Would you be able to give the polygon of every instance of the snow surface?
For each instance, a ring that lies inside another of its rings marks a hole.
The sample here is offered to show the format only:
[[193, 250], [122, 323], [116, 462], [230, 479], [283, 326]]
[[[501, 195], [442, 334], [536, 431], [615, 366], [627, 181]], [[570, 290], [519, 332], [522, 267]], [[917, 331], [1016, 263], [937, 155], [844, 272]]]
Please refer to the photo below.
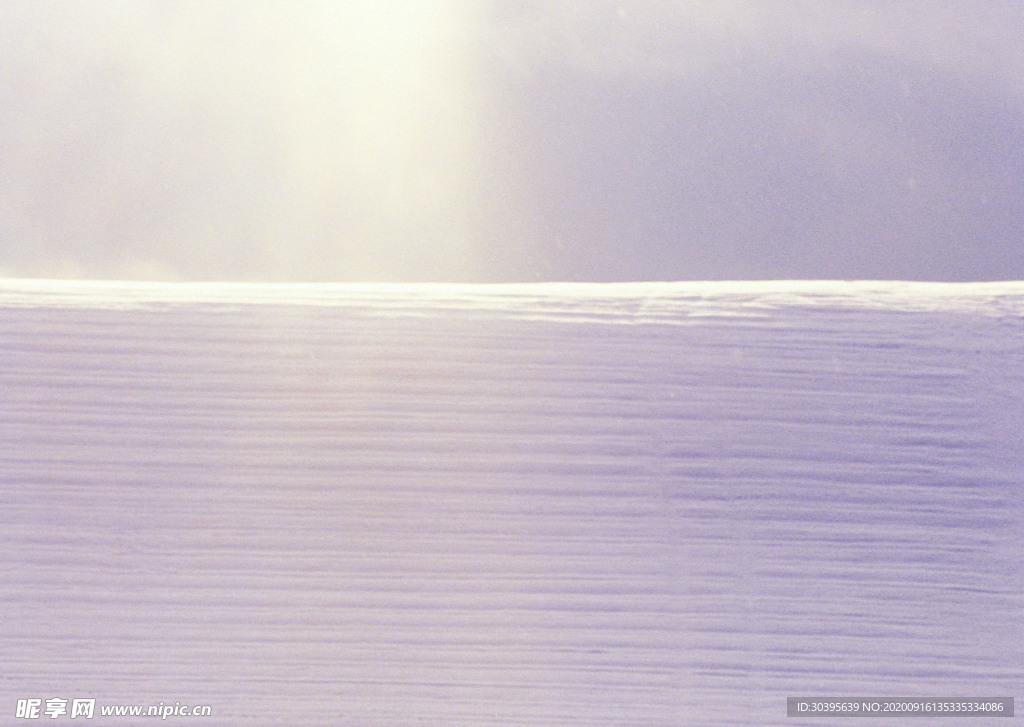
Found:
[[1020, 696], [1024, 665], [1024, 283], [961, 284], [808, 282], [575, 285], [174, 285], [0, 280], [0, 713], [13, 717], [17, 699], [95, 697], [98, 704], [209, 703], [214, 718], [171, 718], [177, 724], [270, 725], [834, 725], [834, 720], [786, 719], [786, 696]]

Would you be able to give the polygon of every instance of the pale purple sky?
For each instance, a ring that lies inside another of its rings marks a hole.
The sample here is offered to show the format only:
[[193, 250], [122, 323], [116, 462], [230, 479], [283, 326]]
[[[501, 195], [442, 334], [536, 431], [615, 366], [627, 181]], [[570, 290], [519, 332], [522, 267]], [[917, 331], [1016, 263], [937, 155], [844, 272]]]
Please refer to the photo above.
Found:
[[936, 280], [1024, 279], [1024, 10], [1019, 0], [850, 2], [522, 0], [351, 0], [344, 2], [110, 0], [102, 3], [16, 0], [0, 7], [0, 276], [37, 277], [314, 281], [464, 281], [869, 278]]

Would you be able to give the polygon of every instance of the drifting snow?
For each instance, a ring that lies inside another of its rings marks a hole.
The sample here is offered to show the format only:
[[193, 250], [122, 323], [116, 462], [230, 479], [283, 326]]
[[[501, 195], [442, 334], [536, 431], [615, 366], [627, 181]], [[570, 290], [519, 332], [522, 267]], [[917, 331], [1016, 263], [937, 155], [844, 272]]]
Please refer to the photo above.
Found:
[[784, 725], [787, 695], [1012, 696], [1024, 675], [1024, 493], [1024, 284], [774, 283], [465, 286], [185, 285], [0, 281], [0, 654], [0, 709], [13, 714], [17, 699], [94, 697], [98, 704], [210, 704], [217, 725], [373, 724], [516, 725]]

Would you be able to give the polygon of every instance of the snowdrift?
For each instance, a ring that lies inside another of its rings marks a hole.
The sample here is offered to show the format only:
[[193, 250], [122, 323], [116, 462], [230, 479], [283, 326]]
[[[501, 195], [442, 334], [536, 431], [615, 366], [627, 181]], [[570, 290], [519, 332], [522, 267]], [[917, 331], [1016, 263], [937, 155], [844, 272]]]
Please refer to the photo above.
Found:
[[1024, 285], [801, 282], [586, 285], [174, 285], [10, 280], [0, 282], [0, 706], [10, 719], [18, 699], [95, 698], [98, 724], [102, 705], [210, 704], [213, 717], [173, 721], [244, 727], [284, 725], [786, 725], [786, 696], [1013, 696], [1024, 678]]

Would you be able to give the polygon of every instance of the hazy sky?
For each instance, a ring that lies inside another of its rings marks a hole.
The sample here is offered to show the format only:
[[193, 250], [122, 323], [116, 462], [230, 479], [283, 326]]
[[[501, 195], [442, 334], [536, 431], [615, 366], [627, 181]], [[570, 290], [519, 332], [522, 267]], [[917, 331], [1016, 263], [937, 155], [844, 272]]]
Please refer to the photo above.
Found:
[[1024, 279], [1024, 6], [1019, 1], [655, 0], [462, 0], [200, 0], [10, 1], [0, 7], [0, 276], [206, 280], [415, 281], [643, 280], [779, 278]]

